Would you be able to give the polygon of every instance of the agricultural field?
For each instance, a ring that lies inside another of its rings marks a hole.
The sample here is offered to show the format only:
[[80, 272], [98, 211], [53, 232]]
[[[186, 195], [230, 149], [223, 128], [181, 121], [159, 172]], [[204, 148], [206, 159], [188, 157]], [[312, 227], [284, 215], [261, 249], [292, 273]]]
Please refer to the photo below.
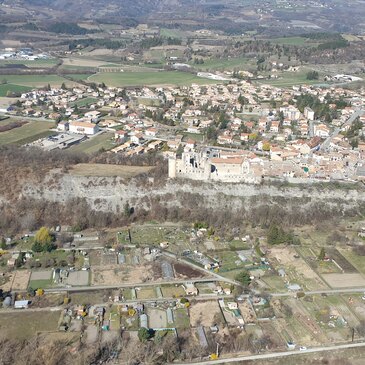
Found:
[[143, 173], [146, 173], [153, 169], [153, 166], [125, 166], [121, 165], [101, 164], [77, 164], [70, 169], [70, 174], [74, 175], [83, 176], [97, 176], [102, 177], [117, 176], [125, 178], [131, 178]]
[[92, 137], [85, 141], [76, 145], [70, 147], [70, 150], [76, 152], [80, 152], [88, 154], [91, 154], [99, 151], [102, 149], [108, 150], [114, 147], [114, 134], [109, 132], [104, 132], [106, 133], [101, 133], [93, 137]]
[[297, 250], [301, 248], [285, 247], [282, 248], [276, 247], [270, 249], [270, 252], [268, 256], [269, 261], [276, 270], [283, 269], [285, 270], [286, 275], [283, 279], [291, 284], [299, 284], [303, 289], [308, 290], [323, 289], [327, 287], [323, 281], [308, 263], [309, 262], [299, 256]]
[[289, 88], [295, 85], [310, 85], [321, 84], [321, 80], [307, 80], [306, 76], [306, 72], [281, 72], [283, 73], [278, 73], [278, 78], [276, 79], [266, 79], [258, 81], [259, 83], [264, 84], [268, 84], [277, 87]]
[[57, 331], [58, 323], [60, 316], [60, 311], [24, 312], [0, 314], [0, 332], [7, 337], [19, 340], [29, 339], [37, 335], [38, 333], [43, 332]]
[[346, 258], [346, 260], [352, 264], [361, 274], [365, 274], [365, 256], [361, 256], [355, 252], [352, 248], [340, 248], [338, 249], [342, 256]]
[[201, 84], [207, 84], [218, 83], [217, 81], [200, 78], [192, 74], [175, 71], [162, 71], [160, 72], [138, 72], [110, 73], [99, 73], [88, 78], [88, 81], [93, 82], [104, 83], [109, 86], [119, 87], [128, 86], [157, 85], [191, 85], [192, 83]]
[[72, 85], [76, 84], [60, 76], [56, 75], [6, 75], [4, 79], [10, 84], [21, 85], [35, 88], [39, 87], [43, 87], [49, 84], [53, 87], [59, 87], [64, 83], [67, 85]]
[[156, 298], [156, 292], [154, 288], [152, 287], [142, 287], [144, 288], [140, 288], [140, 290], [136, 290], [137, 294], [137, 298], [138, 300], [145, 299], [151, 299]]
[[80, 73], [78, 74], [68, 74], [66, 75], [67, 77], [77, 81], [84, 81], [88, 79], [92, 74], [88, 73]]
[[211, 301], [202, 301], [192, 304], [189, 309], [190, 314], [190, 318], [192, 327], [196, 327], [201, 325], [204, 326], [212, 326], [217, 322], [215, 317], [221, 315], [221, 310], [217, 300], [213, 300]]
[[32, 271], [32, 272], [29, 283], [29, 287], [33, 289], [37, 289], [40, 288], [44, 289], [49, 287], [52, 286], [52, 270], [46, 270], [42, 271]]
[[203, 64], [199, 64], [190, 63], [195, 69], [204, 70], [204, 71], [211, 70], [223, 71], [236, 70], [234, 69], [241, 70], [246, 70], [249, 63], [249, 60], [246, 58], [241, 58], [218, 59], [206, 59]]
[[164, 297], [171, 298], [178, 297], [182, 297], [185, 295], [185, 291], [184, 290], [180, 285], [175, 286], [169, 285], [171, 286], [163, 285], [165, 286], [161, 286], [161, 290]]
[[25, 144], [30, 143], [41, 138], [43, 138], [53, 134], [49, 129], [55, 126], [52, 122], [42, 121], [30, 121], [30, 122], [18, 128], [15, 128], [11, 130], [0, 133], [0, 145], [14, 144], [21, 145]]
[[250, 264], [249, 260], [245, 263], [241, 260], [240, 259], [235, 251], [221, 251], [223, 252], [218, 252], [214, 253], [214, 258], [218, 258], [221, 264], [220, 272], [222, 273], [222, 272], [240, 269], [240, 268], [244, 268], [246, 264]]
[[[183, 244], [181, 245], [185, 246], [185, 242], [188, 240], [189, 229], [179, 228], [181, 227], [173, 225], [169, 226], [169, 225], [164, 226], [145, 225], [141, 226], [132, 226], [130, 229], [132, 244], [141, 244], [158, 245], [162, 242], [168, 241], [175, 244], [171, 245], [171, 250], [177, 249], [177, 246]], [[128, 232], [125, 231], [118, 234], [118, 239], [121, 244], [125, 243], [129, 243], [128, 236]]]
[[10, 93], [19, 94], [30, 91], [33, 88], [26, 86], [13, 84], [3, 83], [5, 84], [0, 84], [0, 97], [4, 97], [8, 95]]
[[49, 68], [53, 67], [58, 63], [58, 59], [39, 59], [34, 61], [26, 60], [0, 60], [0, 67], [5, 67], [8, 65], [23, 65], [29, 68]]

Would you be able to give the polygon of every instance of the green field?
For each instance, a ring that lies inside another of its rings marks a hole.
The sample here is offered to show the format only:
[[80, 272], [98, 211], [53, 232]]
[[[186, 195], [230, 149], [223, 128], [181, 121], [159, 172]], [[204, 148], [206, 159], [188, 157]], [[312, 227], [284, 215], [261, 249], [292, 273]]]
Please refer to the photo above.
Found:
[[41, 59], [32, 61], [28, 60], [0, 60], [0, 66], [12, 65], [16, 64], [20, 65], [24, 65], [30, 68], [50, 68], [54, 66], [58, 63], [58, 59]]
[[43, 289], [47, 288], [52, 286], [52, 280], [50, 279], [48, 280], [33, 280], [29, 282], [28, 287], [33, 289], [35, 290], [40, 288]]
[[178, 39], [182, 38], [182, 36], [183, 32], [179, 29], [175, 29], [161, 28], [160, 31], [160, 35], [163, 37], [180, 38]]
[[261, 81], [257, 81], [262, 84], [268, 84], [277, 87], [289, 88], [295, 85], [301, 85], [306, 84], [308, 85], [319, 84], [322, 82], [319, 80], [307, 80], [306, 75], [307, 71], [303, 72], [284, 72], [280, 74], [278, 79], [260, 80]]
[[33, 312], [19, 311], [15, 313], [0, 314], [0, 332], [8, 338], [18, 339], [16, 340], [28, 339], [35, 336], [38, 332], [47, 331], [56, 331], [57, 329], [58, 321], [60, 317], [60, 311], [52, 311]]
[[86, 97], [88, 98], [85, 98], [78, 100], [70, 105], [74, 106], [77, 105], [78, 107], [82, 107], [87, 106], [96, 102], [97, 102], [98, 99], [90, 97]]
[[90, 139], [86, 141], [71, 147], [70, 150], [76, 152], [81, 152], [85, 153], [90, 154], [97, 152], [101, 149], [103, 148], [107, 150], [112, 148], [113, 147], [114, 147], [113, 141], [114, 137], [113, 133], [106, 132], [108, 133], [103, 133]]
[[88, 78], [92, 76], [92, 74], [67, 74], [69, 75], [65, 75], [68, 77], [78, 81], [79, 80], [84, 81], [82, 80], [87, 80]]
[[11, 84], [1, 84], [0, 87], [0, 97], [6, 97], [8, 92], [17, 93], [21, 93], [30, 91], [33, 88], [26, 86]]
[[20, 127], [4, 132], [0, 133], [0, 145], [15, 144], [20, 145], [25, 144], [50, 135], [53, 133], [48, 130], [54, 126], [53, 122], [42, 121], [32, 121]]
[[92, 82], [104, 83], [110, 86], [131, 86], [154, 85], [189, 85], [193, 83], [202, 84], [208, 84], [217, 83], [217, 81], [200, 78], [192, 74], [175, 71], [164, 71], [160, 72], [141, 72], [107, 73], [99, 73], [87, 79]]
[[204, 136], [203, 134], [191, 133], [185, 132], [187, 133], [183, 133], [184, 137], [183, 140], [186, 141], [189, 139], [191, 139], [195, 141], [195, 142], [199, 142], [203, 141]]
[[42, 87], [48, 84], [52, 86], [60, 86], [64, 82], [70, 84], [70, 81], [63, 78], [57, 75], [5, 75], [3, 79], [5, 79], [9, 84], [13, 84], [26, 86], [31, 87]]
[[249, 60], [246, 58], [231, 58], [227, 59], [212, 59], [204, 60], [204, 64], [198, 65], [191, 63], [190, 63], [194, 68], [202, 70], [207, 70], [211, 69], [216, 70], [231, 70], [235, 69], [244, 70], [247, 65]]

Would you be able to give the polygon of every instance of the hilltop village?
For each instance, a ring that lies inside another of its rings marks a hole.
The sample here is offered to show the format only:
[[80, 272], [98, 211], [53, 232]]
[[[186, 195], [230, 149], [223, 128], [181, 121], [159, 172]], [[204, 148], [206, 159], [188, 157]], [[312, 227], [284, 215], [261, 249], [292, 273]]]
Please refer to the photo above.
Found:
[[300, 182], [319, 180], [355, 181], [363, 179], [365, 175], [364, 157], [365, 153], [363, 108], [365, 99], [365, 91], [353, 91], [335, 86], [328, 88], [313, 86], [294, 87], [289, 90], [237, 80], [226, 84], [201, 86], [197, 85], [174, 87], [113, 88], [102, 86], [48, 88], [24, 93], [16, 103], [2, 111], [11, 116], [54, 120], [55, 124], [51, 134], [30, 144], [48, 150], [63, 149], [109, 132], [110, 140], [109, 152], [131, 156], [160, 151], [169, 159], [169, 175], [172, 179], [181, 177], [202, 180], [238, 181], [258, 183], [263, 179], [287, 179]]

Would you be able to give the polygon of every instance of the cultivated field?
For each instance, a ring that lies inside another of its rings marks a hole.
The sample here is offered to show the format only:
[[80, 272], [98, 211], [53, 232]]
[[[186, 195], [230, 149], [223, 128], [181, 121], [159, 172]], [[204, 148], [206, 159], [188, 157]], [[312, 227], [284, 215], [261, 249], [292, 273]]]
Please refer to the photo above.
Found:
[[106, 133], [102, 133], [95, 136], [83, 142], [76, 145], [70, 147], [70, 150], [76, 152], [80, 152], [90, 154], [100, 151], [102, 149], [108, 150], [115, 146], [113, 143], [113, 133], [107, 132]]
[[58, 321], [60, 317], [60, 311], [25, 312], [23, 312], [0, 314], [0, 331], [4, 336], [18, 340], [27, 339], [35, 336], [38, 332], [55, 331], [57, 330]]
[[40, 121], [32, 121], [18, 128], [13, 129], [5, 132], [0, 133], [0, 145], [13, 144], [21, 145], [24, 144], [29, 143], [36, 140], [47, 136], [53, 134], [48, 130], [54, 126], [52, 122]]
[[359, 287], [365, 286], [365, 280], [363, 276], [361, 274], [357, 273], [345, 273], [343, 274], [324, 274], [323, 277], [324, 279], [331, 287], [336, 288]]
[[50, 68], [56, 65], [58, 61], [57, 59], [41, 59], [32, 61], [28, 60], [0, 60], [0, 66], [3, 67], [7, 65], [13, 65], [15, 64], [28, 66], [26, 67], [31, 68]]
[[26, 92], [31, 90], [31, 87], [19, 85], [11, 84], [1, 84], [0, 87], [0, 96], [3, 97], [8, 95], [8, 93], [21, 93]]
[[74, 166], [70, 172], [73, 175], [83, 176], [112, 177], [117, 176], [125, 178], [131, 178], [143, 173], [146, 173], [153, 169], [153, 166], [126, 166], [122, 165], [100, 164], [79, 164]]
[[191, 325], [194, 327], [202, 325], [203, 326], [211, 326], [215, 324], [215, 318], [216, 314], [220, 315], [221, 313], [218, 302], [215, 300], [211, 301], [201, 302], [194, 303], [196, 304], [191, 305], [190, 310]]
[[191, 64], [194, 68], [201, 70], [235, 70], [233, 69], [241, 70], [245, 70], [247, 67], [248, 59], [246, 58], [231, 58], [229, 59], [212, 59], [204, 60], [204, 64], [199, 65]]
[[52, 282], [51, 280], [52, 276], [52, 270], [43, 270], [41, 271], [32, 271], [32, 272], [29, 283], [29, 287], [30, 287], [34, 289], [42, 288], [43, 289], [47, 287], [51, 286]]
[[1, 282], [3, 283], [0, 287], [4, 292], [14, 290], [26, 290], [28, 285], [29, 279], [31, 274], [30, 271], [26, 270], [19, 270], [8, 274], [3, 278], [7, 279]]
[[308, 265], [306, 261], [301, 258], [293, 258], [297, 253], [294, 248], [290, 247], [282, 248], [275, 248], [270, 248], [270, 253], [268, 256], [269, 259], [272, 258], [277, 262], [276, 267], [277, 269], [284, 268], [287, 274], [287, 279], [292, 283], [297, 283], [301, 285], [305, 288], [310, 290], [322, 288], [326, 288], [326, 286], [319, 277], [313, 269]]
[[278, 79], [262, 80], [258, 81], [262, 84], [268, 84], [277, 87], [281, 87], [288, 88], [293, 86], [294, 85], [307, 85], [318, 84], [322, 83], [318, 80], [307, 80], [306, 75], [306, 74], [309, 70], [304, 71], [306, 72], [300, 71], [302, 72], [283, 72], [279, 74], [278, 75]]
[[31, 274], [30, 271], [26, 270], [19, 270], [15, 272], [14, 277], [12, 283], [12, 290], [26, 290], [29, 280]]
[[91, 281], [92, 285], [117, 285], [122, 283], [135, 284], [148, 281], [156, 280], [160, 277], [155, 277], [152, 266], [148, 264], [146, 265], [111, 265], [106, 268], [104, 267], [91, 267]]
[[26, 86], [31, 87], [43, 87], [49, 84], [56, 87], [61, 85], [63, 82], [68, 85], [75, 85], [75, 83], [69, 81], [60, 76], [56, 75], [7, 75], [4, 77], [9, 84], [13, 84]]

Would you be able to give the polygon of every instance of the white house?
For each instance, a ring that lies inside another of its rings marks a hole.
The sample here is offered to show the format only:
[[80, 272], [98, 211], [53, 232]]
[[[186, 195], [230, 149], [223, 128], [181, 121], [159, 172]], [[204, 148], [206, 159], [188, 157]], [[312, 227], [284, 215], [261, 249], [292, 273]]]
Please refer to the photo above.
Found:
[[93, 135], [97, 133], [99, 131], [99, 127], [95, 124], [88, 122], [76, 121], [70, 122], [68, 130], [72, 133], [89, 135]]
[[99, 121], [101, 113], [100, 112], [95, 110], [96, 111], [90, 111], [86, 113], [85, 114], [85, 118], [89, 119], [90, 120], [95, 123], [97, 123]]
[[143, 136], [141, 133], [136, 133], [138, 134], [132, 135], [130, 139], [132, 143], [139, 145], [140, 144], [144, 141]]

